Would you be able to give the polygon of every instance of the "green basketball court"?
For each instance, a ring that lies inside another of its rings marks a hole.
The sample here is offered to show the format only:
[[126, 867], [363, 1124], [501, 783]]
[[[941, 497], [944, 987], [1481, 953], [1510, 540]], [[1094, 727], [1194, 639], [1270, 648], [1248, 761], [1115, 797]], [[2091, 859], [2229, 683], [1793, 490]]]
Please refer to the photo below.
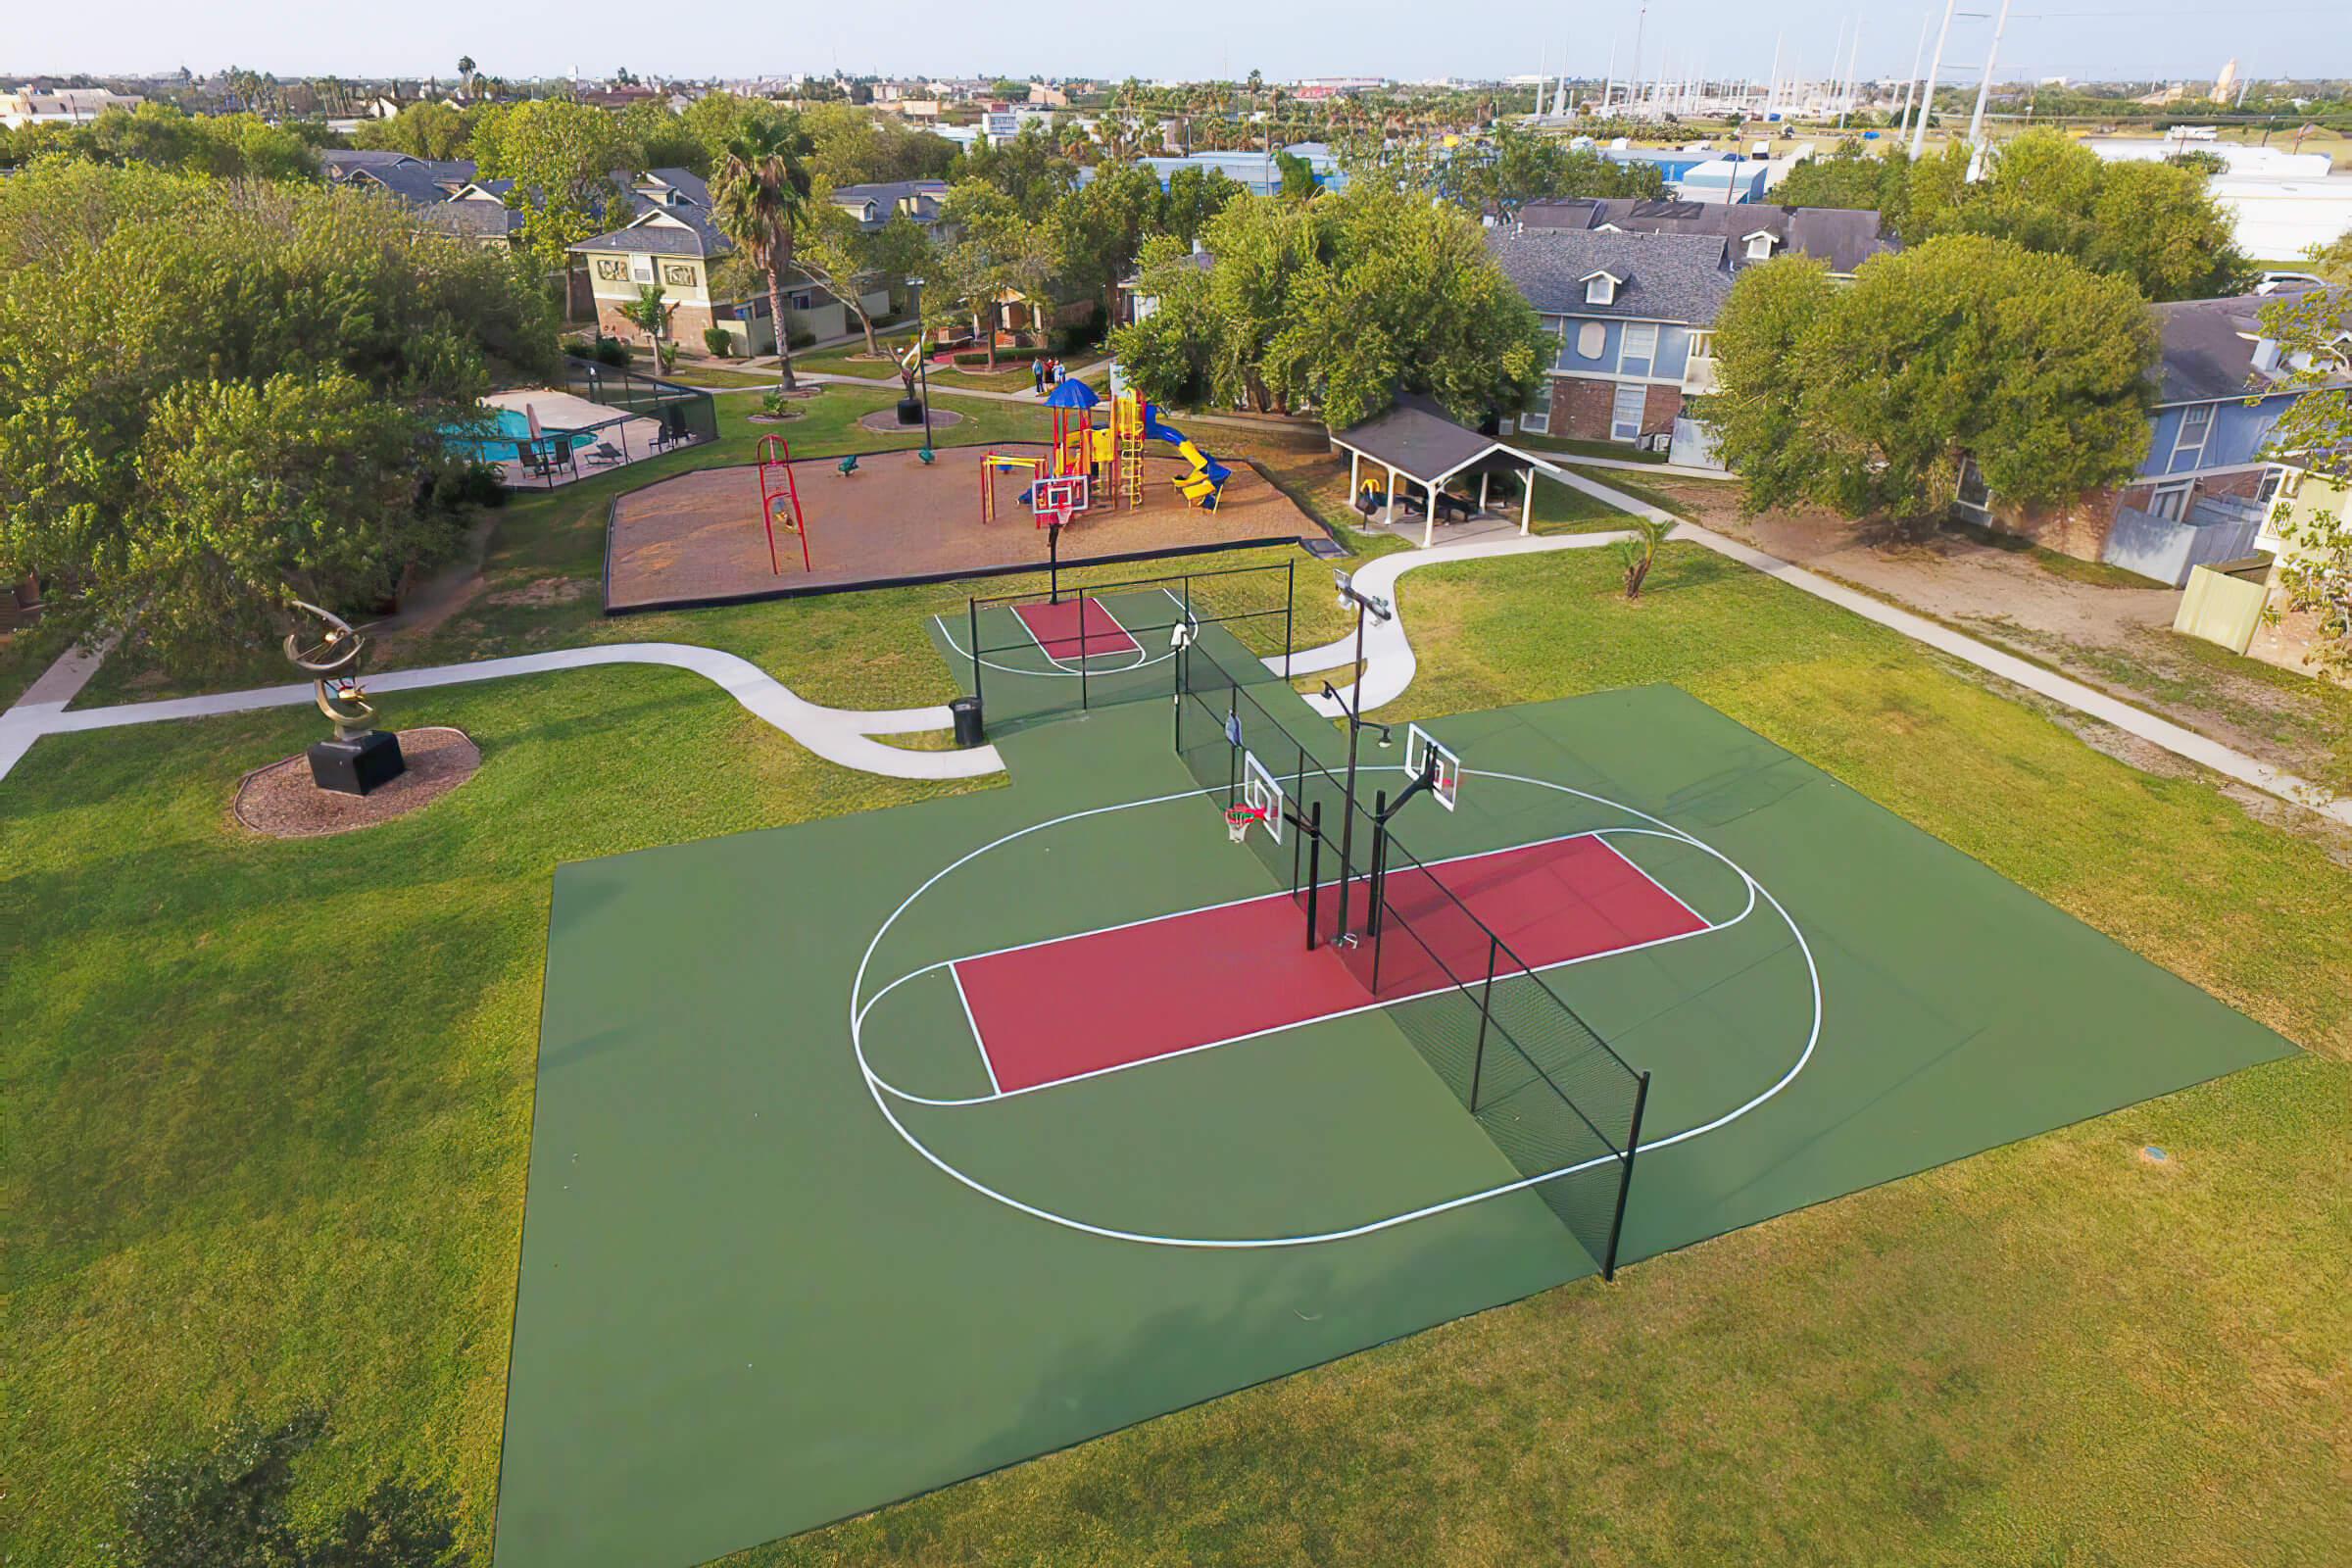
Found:
[[[1306, 950], [1307, 918], [1281, 879], [1312, 842], [1243, 823], [1247, 848], [1228, 842], [1222, 721], [1189, 735], [1168, 698], [1184, 664], [1139, 635], [1102, 650], [1084, 605], [1001, 629], [1036, 647], [990, 677], [990, 713], [1012, 773], [1004, 790], [564, 866], [557, 876], [496, 1543], [502, 1567], [696, 1564], [1592, 1273], [1605, 1242], [1619, 1265], [2291, 1052], [2291, 1046], [1671, 687], [1637, 689], [1430, 723], [1465, 765], [1455, 809], [1424, 794], [1396, 817], [1395, 924], [1375, 943]], [[1245, 739], [1296, 808], [1345, 743], [1281, 682], [1250, 677]], [[1521, 1109], [1613, 1095], [1646, 1073], [1629, 1181], [1610, 1115], [1555, 1179], [1541, 1162], [1560, 1143]], [[1476, 1004], [1399, 958], [1408, 928], [1444, 960], [1507, 944], [1531, 956]], [[1403, 791], [1401, 756], [1365, 742], [1364, 790]], [[1210, 624], [1200, 649], [1226, 669], [1249, 666], [1238, 641]], [[1599, 1036], [1589, 1048], [1541, 1038], [1557, 1016]], [[1456, 905], [1479, 911], [1475, 933], [1436, 934]], [[1104, 699], [1071, 712], [1072, 668]], [[1390, 974], [1354, 992], [1372, 951]], [[1461, 1077], [1488, 1075], [1475, 1117]]]

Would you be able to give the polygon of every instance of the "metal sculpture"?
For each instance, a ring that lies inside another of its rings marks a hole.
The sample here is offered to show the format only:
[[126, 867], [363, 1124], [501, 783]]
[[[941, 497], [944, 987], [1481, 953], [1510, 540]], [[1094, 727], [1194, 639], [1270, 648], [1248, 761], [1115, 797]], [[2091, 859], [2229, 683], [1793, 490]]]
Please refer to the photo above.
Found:
[[363, 796], [403, 773], [406, 766], [396, 735], [372, 728], [376, 710], [367, 702], [359, 671], [367, 640], [340, 617], [319, 607], [298, 601], [291, 607], [316, 620], [317, 630], [291, 630], [284, 639], [283, 654], [297, 668], [313, 676], [317, 708], [333, 723], [334, 738], [314, 744], [308, 752], [314, 782], [321, 790]]

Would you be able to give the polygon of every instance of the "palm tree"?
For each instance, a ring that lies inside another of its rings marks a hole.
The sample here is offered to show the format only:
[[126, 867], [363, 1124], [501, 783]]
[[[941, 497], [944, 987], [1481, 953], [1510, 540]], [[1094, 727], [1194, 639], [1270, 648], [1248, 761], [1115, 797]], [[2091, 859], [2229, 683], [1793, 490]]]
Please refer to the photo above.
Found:
[[751, 121], [728, 142], [713, 189], [713, 217], [719, 228], [765, 273], [782, 389], [798, 390], [790, 356], [789, 330], [783, 304], [783, 275], [791, 269], [796, 226], [807, 219], [811, 181], [805, 160], [811, 148], [795, 120], [762, 118]]
[[470, 55], [462, 55], [457, 65], [465, 89], [469, 97], [477, 96], [474, 89], [474, 80], [476, 70], [476, 63]]

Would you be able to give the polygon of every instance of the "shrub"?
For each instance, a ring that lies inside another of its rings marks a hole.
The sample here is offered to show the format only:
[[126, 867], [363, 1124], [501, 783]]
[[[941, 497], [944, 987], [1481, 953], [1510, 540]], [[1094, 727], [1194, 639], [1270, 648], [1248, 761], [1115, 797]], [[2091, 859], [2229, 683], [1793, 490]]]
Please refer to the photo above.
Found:
[[703, 339], [707, 352], [713, 357], [723, 359], [732, 357], [733, 339], [731, 334], [716, 325], [704, 328]]
[[788, 336], [788, 342], [791, 349], [796, 350], [808, 348], [815, 342], [815, 334], [811, 331], [803, 329], [791, 331]]
[[596, 342], [593, 356], [597, 362], [611, 368], [627, 368], [631, 362], [631, 357], [626, 344], [616, 337], [600, 335]]
[[986, 368], [990, 362], [990, 355], [984, 351], [957, 351], [953, 357], [954, 362], [957, 367]]
[[591, 359], [596, 357], [596, 344], [594, 339], [586, 335], [579, 335], [563, 339], [560, 346], [564, 353], [576, 358]]

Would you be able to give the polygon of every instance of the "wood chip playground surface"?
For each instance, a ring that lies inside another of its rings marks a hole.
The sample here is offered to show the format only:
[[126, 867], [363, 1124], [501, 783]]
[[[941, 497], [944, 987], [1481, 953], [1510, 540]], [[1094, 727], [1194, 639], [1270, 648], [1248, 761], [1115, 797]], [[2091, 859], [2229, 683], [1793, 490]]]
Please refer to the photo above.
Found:
[[[989, 678], [1030, 719], [1004, 735], [1005, 789], [566, 865], [557, 871], [497, 1527], [500, 1568], [690, 1565], [853, 1514], [1593, 1273], [1592, 1251], [1428, 1054], [1427, 1019], [1456, 1003], [1408, 967], [1366, 990], [1342, 952], [1314, 949], [1262, 843], [1229, 844], [1222, 790], [1204, 790], [1199, 736], [1180, 760], [1166, 663], [1131, 672], [1084, 713], [1068, 712], [1064, 672], [1083, 609]], [[1549, 988], [1649, 1083], [1623, 1218], [1619, 1266], [2274, 1057], [2292, 1046], [1674, 688], [1648, 687], [1429, 721], [1465, 766], [1457, 810], [1417, 797], [1395, 821], [1421, 867], [1389, 886], [1400, 911], [1463, 904], [1527, 956], [1494, 990]], [[1312, 767], [1340, 764], [1344, 741], [1279, 680], [1249, 694]], [[1367, 745], [1367, 787], [1403, 788], [1396, 755]], [[1247, 657], [1220, 625], [1198, 644], [1231, 668]], [[1278, 749], [1256, 719], [1249, 753]]]
[[[810, 568], [804, 569], [800, 539], [779, 527], [774, 539], [781, 571], [771, 570], [758, 465], [699, 469], [617, 495], [608, 515], [607, 612], [651, 611], [1034, 569], [1048, 563], [1048, 536], [1018, 498], [1030, 481], [1022, 469], [996, 473], [996, 520], [981, 521], [982, 449], [939, 449], [929, 466], [913, 450], [862, 456], [854, 474], [842, 474], [837, 458], [796, 460], [791, 466], [807, 529]], [[1215, 512], [1188, 506], [1169, 484], [1189, 466], [1173, 457], [1145, 458], [1145, 504], [1139, 509], [1091, 510], [1063, 531], [1059, 556], [1067, 564], [1131, 559], [1329, 538], [1320, 524], [1247, 462], [1235, 461]], [[1045, 444], [1006, 443], [987, 451], [1042, 459]]]

